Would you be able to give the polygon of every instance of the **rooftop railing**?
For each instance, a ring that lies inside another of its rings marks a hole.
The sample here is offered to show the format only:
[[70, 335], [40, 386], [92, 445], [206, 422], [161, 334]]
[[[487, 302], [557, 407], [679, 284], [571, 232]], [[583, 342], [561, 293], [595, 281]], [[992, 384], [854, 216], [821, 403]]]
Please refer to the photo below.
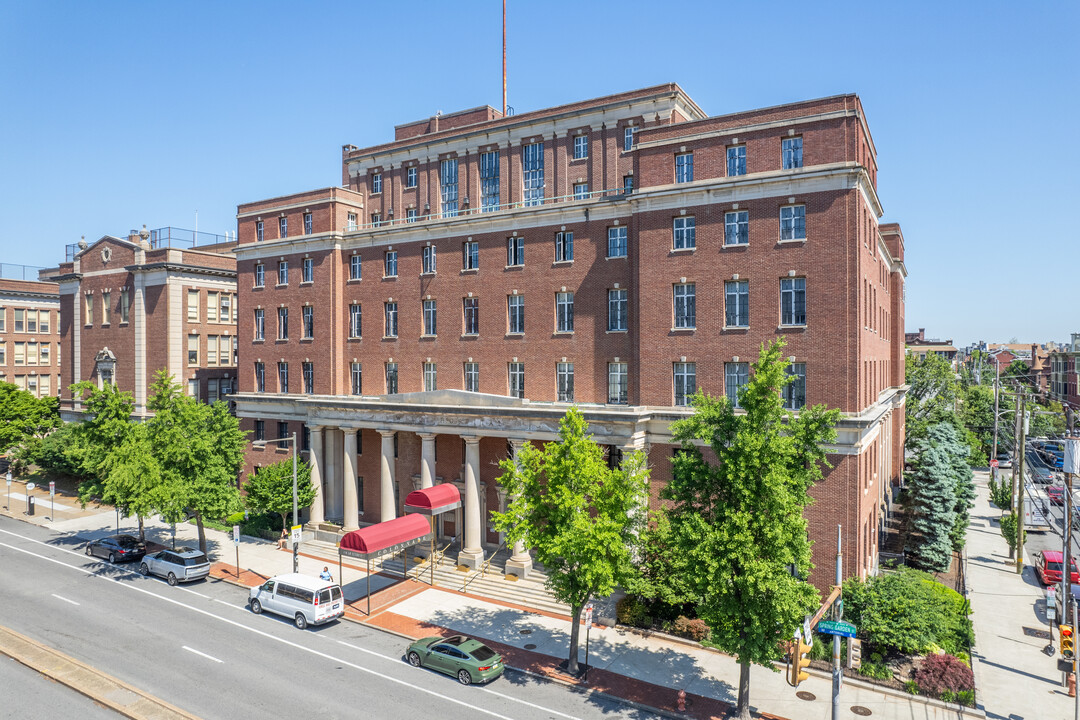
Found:
[[9, 263], [0, 263], [0, 278], [4, 279], [17, 280], [37, 281], [39, 271], [43, 270], [43, 267]]
[[[149, 231], [149, 241], [151, 249], [172, 248], [189, 249], [237, 241], [234, 235], [213, 233], [168, 226]], [[72, 262], [81, 250], [78, 243], [72, 243], [65, 246], [65, 262]]]

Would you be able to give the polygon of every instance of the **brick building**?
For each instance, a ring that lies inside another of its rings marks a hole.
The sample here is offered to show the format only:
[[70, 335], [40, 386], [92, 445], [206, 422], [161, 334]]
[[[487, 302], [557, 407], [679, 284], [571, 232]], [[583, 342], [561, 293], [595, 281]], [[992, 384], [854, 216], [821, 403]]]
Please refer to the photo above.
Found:
[[54, 283], [37, 281], [38, 268], [0, 263], [0, 364], [0, 381], [14, 384], [38, 397], [54, 396], [59, 393], [61, 378], [60, 322], [59, 317], [60, 302], [58, 286]]
[[1075, 411], [1080, 409], [1080, 333], [1072, 333], [1070, 342], [1061, 346], [1050, 352], [1047, 364], [1049, 366], [1048, 395], [1052, 399], [1072, 407]]
[[[790, 408], [821, 402], [844, 411], [827, 478], [812, 490], [818, 501], [808, 512], [818, 553], [815, 580], [827, 583], [837, 523], [844, 524], [846, 574], [874, 572], [883, 488], [900, 477], [904, 433], [904, 240], [898, 224], [879, 224], [876, 152], [858, 96], [846, 95], [709, 118], [675, 83], [512, 116], [484, 107], [397, 126], [393, 142], [366, 148], [343, 146], [342, 186], [239, 205], [236, 255], [241, 312], [238, 414], [257, 439], [299, 434], [322, 492], [309, 513], [312, 526], [333, 519], [347, 529], [399, 515], [409, 490], [448, 481], [461, 487], [465, 507], [438, 528], [447, 538], [462, 534], [460, 561], [473, 566], [502, 542], [485, 518], [505, 502], [496, 465], [522, 443], [552, 440], [565, 409], [576, 403], [614, 462], [626, 450], [644, 449], [652, 469], [652, 505], [670, 474], [670, 422], [687, 415], [686, 400], [696, 387], [734, 398], [763, 342], [783, 336], [797, 379], [784, 396]], [[249, 469], [288, 453], [272, 446], [249, 451]], [[527, 573], [529, 556], [516, 547], [507, 572]]]
[[135, 416], [147, 416], [148, 389], [157, 370], [165, 368], [191, 395], [212, 402], [235, 390], [237, 341], [236, 262], [230, 251], [234, 245], [228, 237], [166, 228], [147, 232], [144, 226], [142, 233], [133, 231], [125, 238], [105, 236], [90, 245], [83, 241], [68, 247], [68, 258], [56, 268], [42, 272], [42, 276], [59, 283], [60, 331], [64, 359], [61, 388], [61, 414], [66, 421], [82, 418], [81, 400], [71, 396], [69, 385], [86, 380], [99, 386], [108, 381], [135, 397]]

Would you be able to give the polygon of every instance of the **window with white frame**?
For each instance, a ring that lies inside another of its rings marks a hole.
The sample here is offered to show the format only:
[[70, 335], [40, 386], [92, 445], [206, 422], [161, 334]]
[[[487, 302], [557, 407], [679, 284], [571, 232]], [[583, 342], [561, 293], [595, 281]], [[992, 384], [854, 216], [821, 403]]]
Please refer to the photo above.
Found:
[[413, 223], [417, 221], [417, 209], [413, 207], [406, 209], [406, 223]]
[[557, 365], [557, 400], [560, 402], [574, 402], [574, 364], [567, 362], [559, 362]]
[[733, 211], [725, 213], [725, 245], [730, 246], [748, 244], [748, 231], [749, 227], [748, 216], [748, 211]]
[[50, 343], [38, 343], [39, 353], [39, 365], [50, 365]]
[[509, 295], [507, 300], [508, 314], [508, 333], [513, 334], [520, 334], [525, 332], [524, 319], [524, 297], [520, 295]]
[[806, 240], [805, 215], [805, 205], [781, 206], [780, 213], [780, 227], [781, 231], [780, 236], [781, 240]]
[[456, 217], [458, 213], [458, 162], [456, 158], [441, 160], [440, 167], [440, 181], [442, 217]]
[[479, 383], [479, 364], [475, 362], [464, 362], [464, 389], [469, 392], [480, 392]]
[[283, 393], [289, 393], [289, 381], [288, 362], [278, 362], [278, 392]]
[[312, 362], [302, 362], [302, 368], [304, 391], [305, 394], [314, 394], [314, 371]]
[[497, 209], [500, 203], [500, 192], [499, 151], [494, 151], [481, 153], [480, 160], [481, 208], [481, 212], [489, 212]]
[[302, 321], [303, 339], [313, 339], [314, 335], [314, 310], [313, 306], [302, 306]]
[[288, 332], [288, 307], [278, 307], [278, 340], [287, 340], [289, 335]]
[[574, 137], [573, 142], [573, 159], [583, 159], [588, 157], [589, 143], [589, 139], [588, 135], [581, 134]]
[[413, 188], [417, 187], [418, 181], [418, 170], [417, 166], [410, 166], [406, 168], [405, 188]]
[[543, 204], [544, 198], [544, 153], [543, 142], [523, 146], [523, 197], [525, 206], [534, 206]]
[[802, 326], [806, 324], [806, 305], [805, 301], [806, 283], [805, 278], [781, 278], [781, 325], [790, 326]]
[[6, 309], [4, 306], [0, 306], [0, 333], [6, 332]]
[[392, 250], [386, 252], [384, 256], [384, 277], [396, 277], [398, 273], [398, 255], [397, 251]]
[[[188, 366], [197, 366], [199, 363], [199, 348], [200, 344], [199, 335], [195, 334], [189, 334], [187, 337], [187, 362]], [[18, 351], [18, 342], [16, 345], [16, 351]]]
[[463, 264], [462, 266], [464, 270], [477, 270], [479, 266], [478, 247], [478, 241], [467, 241], [463, 243]]
[[573, 332], [574, 326], [574, 292], [560, 292], [556, 294], [556, 328], [557, 332]]
[[422, 260], [422, 274], [436, 274], [436, 249], [434, 245], [429, 245], [421, 248]]
[[686, 406], [690, 404], [690, 400], [696, 391], [696, 362], [674, 362], [673, 367], [674, 393], [674, 406]]
[[254, 375], [256, 392], [265, 392], [265, 364], [260, 361], [254, 363]]
[[730, 177], [745, 175], [747, 171], [746, 162], [746, 145], [738, 145], [727, 147], [727, 175]]
[[608, 290], [608, 323], [607, 329], [610, 331], [624, 331], [628, 329], [628, 290], [623, 288]]
[[573, 232], [557, 232], [555, 238], [555, 262], [569, 262], [573, 260]]
[[623, 362], [612, 362], [608, 364], [608, 403], [625, 405], [628, 401], [628, 378], [627, 363]]
[[424, 391], [429, 392], [433, 392], [437, 390], [437, 370], [436, 363], [429, 362], [425, 362], [423, 366], [423, 375]]
[[187, 318], [188, 322], [198, 322], [200, 317], [200, 290], [189, 290], [187, 297]]
[[377, 212], [371, 214], [371, 225], [377, 228], [382, 226], [382, 220], [381, 213]]
[[784, 387], [783, 393], [784, 407], [790, 410], [801, 410], [805, 405], [806, 383], [806, 363], [790, 363], [786, 369], [786, 375], [792, 379]]
[[389, 301], [384, 304], [384, 335], [387, 337], [397, 337], [398, 333], [398, 324], [397, 319], [398, 307], [397, 302]]
[[608, 227], [607, 257], [611, 258], [620, 257], [626, 257], [628, 250], [628, 230], [626, 226]]
[[692, 249], [696, 247], [696, 221], [694, 216], [680, 216], [674, 218], [673, 227], [673, 247], [676, 249]]
[[782, 138], [782, 169], [795, 169], [803, 167], [803, 145], [801, 137]]
[[362, 363], [358, 362], [352, 362], [350, 368], [351, 383], [352, 395], [362, 395]]
[[357, 213], [353, 212], [349, 212], [347, 215], [347, 231], [353, 231], [358, 229], [358, 218]]
[[629, 126], [624, 129], [624, 136], [623, 151], [629, 151], [633, 148], [637, 127]]
[[257, 263], [254, 267], [254, 282], [253, 287], [260, 288], [265, 287], [265, 267], [263, 263]]
[[313, 219], [311, 213], [304, 213], [303, 218], [304, 234], [308, 235], [312, 234], [313, 230]]
[[302, 267], [302, 282], [309, 283], [313, 282], [313, 268], [314, 262], [313, 258], [307, 257], [309, 258], [303, 258]]
[[288, 234], [288, 221], [287, 217], [279, 217], [279, 238], [286, 238]]
[[[84, 294], [84, 324], [88, 325], [92, 325], [94, 316], [93, 308], [94, 306], [92, 293]], [[190, 318], [190, 307], [189, 309], [189, 320]], [[196, 308], [196, 315], [198, 311]]]
[[684, 183], [693, 181], [694, 177], [693, 170], [693, 153], [683, 153], [675, 155], [675, 179], [676, 183]]
[[349, 337], [355, 339], [362, 338], [362, 306], [358, 303], [350, 304], [349, 325]]
[[254, 309], [254, 341], [265, 341], [265, 310], [261, 308]]
[[[26, 321], [25, 328], [27, 333], [36, 333], [38, 330], [38, 310], [34, 309], [27, 309], [25, 312]], [[109, 297], [103, 294], [103, 305], [106, 309], [103, 316], [108, 318], [108, 309], [110, 305]], [[109, 320], [102, 321], [107, 324]]]
[[0, 342], [0, 365], [7, 365], [6, 358], [6, 342]]
[[515, 236], [507, 239], [507, 267], [524, 266], [524, 238]]
[[218, 292], [207, 292], [206, 296], [207, 300], [206, 307], [206, 321], [209, 323], [217, 323], [219, 320], [219, 315]]
[[692, 329], [696, 327], [696, 288], [695, 283], [680, 283], [673, 286], [674, 328], [679, 329]]
[[398, 391], [398, 367], [396, 362], [388, 362], [385, 366], [385, 376], [386, 394], [396, 394]]
[[589, 187], [587, 182], [583, 183], [577, 183], [573, 184], [573, 197], [575, 200], [588, 199], [589, 195]]
[[525, 396], [525, 374], [524, 363], [518, 362], [508, 363], [508, 374], [509, 396], [523, 399]]
[[[125, 287], [120, 290], [119, 304], [120, 314], [120, 323], [128, 323], [130, 318], [130, 292], [129, 288]], [[48, 323], [50, 311], [42, 311], [42, 317], [40, 325], [40, 332], [45, 333], [49, 333]]]
[[282, 260], [278, 262], [278, 276], [277, 285], [286, 285], [288, 282], [288, 260]]
[[424, 335], [433, 336], [437, 334], [437, 315], [436, 300], [422, 300], [422, 311], [423, 317]]
[[[111, 324], [111, 312], [112, 308], [111, 303], [111, 291], [106, 291], [101, 292], [102, 306], [102, 324], [107, 325]], [[35, 326], [36, 324], [36, 311], [28, 311], [28, 314], [32, 312], [35, 316]], [[30, 332], [34, 332], [34, 330], [27, 330]]]
[[749, 364], [745, 362], [730, 362], [725, 364], [725, 393], [734, 408], [741, 407], [739, 400], [739, 392], [749, 383]]
[[360, 280], [362, 277], [362, 272], [361, 259], [360, 255], [351, 255], [349, 261], [350, 275], [349, 280]]
[[467, 297], [463, 299], [463, 332], [467, 335], [475, 335], [479, 334], [479, 298]]
[[256, 238], [257, 242], [262, 242], [264, 238], [264, 224], [261, 220], [256, 222]]
[[371, 176], [371, 192], [374, 194], [382, 192], [382, 178], [381, 173], [373, 173]]
[[219, 336], [215, 335], [208, 335], [206, 339], [207, 349], [206, 356], [207, 366], [218, 366], [219, 350]]
[[749, 327], [749, 315], [748, 280], [725, 281], [725, 326], [730, 328], [743, 327]]

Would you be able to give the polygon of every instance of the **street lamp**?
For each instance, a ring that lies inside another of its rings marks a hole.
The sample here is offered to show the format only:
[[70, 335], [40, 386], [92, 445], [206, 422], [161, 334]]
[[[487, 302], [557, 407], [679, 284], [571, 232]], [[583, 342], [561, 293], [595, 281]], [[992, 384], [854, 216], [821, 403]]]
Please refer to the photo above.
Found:
[[[280, 438], [275, 441], [279, 446], [283, 443], [291, 442], [293, 446], [292, 462], [293, 466], [293, 522], [298, 523], [298, 502], [297, 479], [297, 453], [298, 449], [296, 444], [297, 436], [295, 432], [290, 437]], [[292, 544], [293, 548], [293, 573], [298, 573], [298, 542], [294, 541]], [[253, 447], [263, 448], [267, 445], [267, 441], [262, 440], [252, 442]]]

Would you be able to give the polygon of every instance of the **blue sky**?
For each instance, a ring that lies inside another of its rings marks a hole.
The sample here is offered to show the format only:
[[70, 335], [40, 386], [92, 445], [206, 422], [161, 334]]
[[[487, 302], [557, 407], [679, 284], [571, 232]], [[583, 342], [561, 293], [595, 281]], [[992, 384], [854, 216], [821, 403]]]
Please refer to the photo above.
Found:
[[[1070, 160], [1076, 141], [1079, 3], [907, 3], [531, 2], [509, 1], [509, 103], [521, 112], [675, 80], [711, 115], [848, 92], [861, 95], [879, 155], [879, 191], [887, 221], [901, 222], [907, 242], [907, 326], [964, 344], [977, 340], [1061, 341], [1080, 328], [1077, 312], [1077, 174]], [[412, 3], [144, 2], [0, 2], [0, 261], [43, 266], [60, 261], [66, 244], [141, 227], [178, 226], [213, 231], [234, 230], [237, 203], [340, 183], [341, 144], [371, 145], [391, 140], [395, 124], [484, 104], [501, 104], [501, 4], [498, 0]]]

